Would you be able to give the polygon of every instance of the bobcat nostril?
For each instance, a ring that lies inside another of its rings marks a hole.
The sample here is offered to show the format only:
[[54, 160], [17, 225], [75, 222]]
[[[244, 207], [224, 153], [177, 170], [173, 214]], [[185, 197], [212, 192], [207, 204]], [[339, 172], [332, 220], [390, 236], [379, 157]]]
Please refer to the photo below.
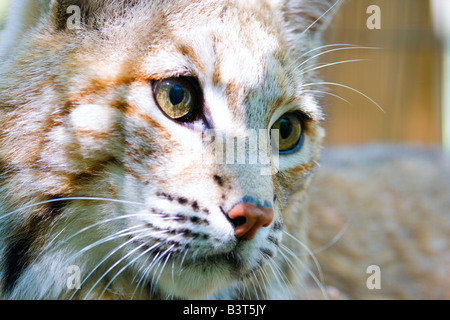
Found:
[[235, 236], [239, 238], [252, 239], [260, 228], [269, 226], [273, 220], [274, 214], [273, 209], [269, 208], [264, 208], [256, 206], [250, 203], [239, 203], [228, 213], [228, 217], [235, 228]]
[[230, 219], [231, 222], [235, 228], [245, 224], [247, 220], [244, 216], [240, 216], [242, 217], [233, 218], [235, 219]]

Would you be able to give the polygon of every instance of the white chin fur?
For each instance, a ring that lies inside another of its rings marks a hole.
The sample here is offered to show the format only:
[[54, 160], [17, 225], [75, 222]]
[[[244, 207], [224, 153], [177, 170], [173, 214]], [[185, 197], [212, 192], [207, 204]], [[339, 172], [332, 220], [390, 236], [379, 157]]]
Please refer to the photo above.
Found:
[[182, 269], [181, 271], [179, 267], [173, 267], [165, 268], [159, 281], [158, 289], [165, 294], [169, 296], [171, 295], [178, 298], [191, 299], [203, 299], [219, 290], [224, 288], [230, 285], [231, 277], [227, 266], [218, 267], [218, 264], [212, 267], [205, 264], [200, 265], [202, 266], [192, 265]]

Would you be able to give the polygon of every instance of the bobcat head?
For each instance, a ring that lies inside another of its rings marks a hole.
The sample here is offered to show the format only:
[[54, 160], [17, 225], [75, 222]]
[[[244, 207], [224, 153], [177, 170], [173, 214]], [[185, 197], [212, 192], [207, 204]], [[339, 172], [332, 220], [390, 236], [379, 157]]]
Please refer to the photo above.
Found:
[[[320, 124], [322, 113], [316, 97], [304, 86], [314, 81], [315, 75], [307, 69], [313, 64], [321, 32], [337, 5], [336, 0], [196, 1], [139, 0], [117, 1], [61, 0], [36, 2], [22, 1], [13, 8], [10, 24], [24, 9], [34, 7], [40, 18], [29, 24], [25, 21], [3, 49], [5, 59], [0, 66], [0, 240], [2, 296], [6, 298], [223, 298], [263, 298], [288, 297], [286, 282], [295, 287], [296, 265], [306, 263], [305, 256], [300, 256], [305, 230], [305, 192], [324, 134]], [[67, 285], [69, 266], [77, 266], [81, 273], [80, 283], [74, 289]]]

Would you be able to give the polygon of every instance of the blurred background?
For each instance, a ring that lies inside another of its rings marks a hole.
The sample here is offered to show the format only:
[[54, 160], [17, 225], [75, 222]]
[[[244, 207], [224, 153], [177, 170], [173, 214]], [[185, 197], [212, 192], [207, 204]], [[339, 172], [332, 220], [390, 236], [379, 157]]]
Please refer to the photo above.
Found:
[[3, 19], [5, 15], [5, 12], [9, 2], [9, 0], [0, 0], [0, 26], [2, 25]]
[[[444, 44], [436, 31], [442, 28], [433, 14], [433, 8], [448, 5], [450, 0], [414, 0], [348, 0], [340, 9], [325, 37], [325, 43], [355, 44], [361, 46], [376, 47], [380, 49], [361, 49], [336, 51], [322, 57], [325, 62], [330, 62], [360, 59], [368, 59], [368, 61], [345, 63], [323, 69], [324, 79], [351, 87], [369, 97], [382, 107], [384, 113], [372, 102], [364, 96], [346, 88], [330, 85], [331, 92], [347, 100], [348, 102], [328, 95], [324, 102], [328, 116], [326, 144], [330, 145], [357, 144], [371, 142], [408, 143], [431, 145], [449, 145], [450, 137], [444, 136], [444, 128], [450, 124], [444, 122], [443, 85], [443, 52]], [[380, 29], [369, 29], [366, 22], [373, 14], [366, 11], [372, 4], [380, 8]]]
[[[443, 24], [450, 21], [442, 15], [444, 6], [449, 6], [450, 0], [347, 0], [337, 14], [331, 27], [327, 32], [323, 41], [327, 44], [352, 44], [364, 47], [376, 47], [380, 49], [360, 49], [340, 50], [321, 55], [322, 63], [332, 63], [342, 61], [364, 59], [364, 61], [341, 63], [322, 69], [323, 78], [327, 81], [353, 88], [354, 90], [336, 85], [329, 85], [330, 93], [341, 98], [330, 95], [324, 95], [322, 102], [328, 115], [326, 125], [327, 132], [326, 145], [360, 144], [370, 142], [409, 143], [444, 146], [450, 152], [450, 115], [450, 109], [448, 105], [443, 81], [446, 77], [443, 67], [445, 60], [444, 50], [445, 44], [442, 35]], [[373, 15], [367, 12], [368, 6], [377, 5], [380, 10], [380, 29], [369, 29], [366, 21]], [[9, 0], [0, 0], [0, 20], [3, 16]], [[379, 109], [376, 104], [382, 108], [384, 112]]]

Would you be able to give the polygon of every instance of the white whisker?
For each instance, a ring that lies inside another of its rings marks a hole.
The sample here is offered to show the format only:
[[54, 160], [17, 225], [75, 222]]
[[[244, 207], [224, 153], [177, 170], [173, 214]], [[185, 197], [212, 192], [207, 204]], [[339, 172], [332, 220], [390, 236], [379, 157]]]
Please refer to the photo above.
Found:
[[284, 230], [283, 232], [287, 235], [292, 239], [302, 246], [305, 250], [310, 256], [312, 258], [319, 273], [319, 277], [322, 283], [323, 281], [323, 276], [321, 268], [319, 263], [313, 252], [301, 241], [288, 232]]
[[163, 254], [163, 257], [166, 253], [167, 255], [167, 256], [164, 262], [164, 263], [161, 268], [161, 271], [160, 271], [155, 283], [155, 285], [156, 287], [158, 283], [163, 271], [164, 271], [165, 267], [167, 263], [167, 262], [171, 256], [171, 251], [175, 245], [174, 244], [168, 248]]
[[102, 201], [119, 203], [137, 205], [142, 206], [146, 205], [143, 203], [123, 200], [110, 198], [94, 197], [69, 197], [65, 198], [51, 199], [39, 202], [34, 203], [29, 205], [23, 206], [0, 216], [0, 220], [14, 214], [18, 213], [24, 210], [32, 208], [36, 206], [38, 206], [50, 203], [66, 201], [77, 201], [75, 200], [84, 201]]
[[315, 254], [319, 253], [327, 249], [336, 243], [343, 235], [347, 229], [350, 223], [350, 221], [347, 221], [344, 226], [343, 226], [339, 232], [331, 241], [324, 245], [314, 250], [312, 250]]
[[[91, 269], [89, 273], [84, 279], [80, 285], [80, 287], [84, 285], [86, 282], [101, 265], [105, 262], [114, 254], [119, 250], [130, 243], [136, 240], [137, 238], [138, 237], [133, 237], [127, 241], [122, 243], [118, 246], [105, 255], [101, 261], [93, 268]], [[75, 291], [70, 298], [71, 299], [73, 298], [76, 293], [76, 291]], [[86, 296], [90, 295], [88, 293]]]
[[[133, 299], [140, 286], [141, 288], [141, 294], [142, 292], [145, 278], [148, 277], [148, 273], [149, 273], [153, 266], [154, 257], [152, 261], [147, 265], [143, 264], [143, 265], [136, 273], [135, 277], [133, 277], [133, 282], [135, 282], [138, 275], [140, 275], [139, 279], [136, 284], [136, 287], [132, 295], [131, 299]], [[149, 248], [152, 250], [162, 245], [162, 242], [157, 242], [159, 243], [155, 243], [152, 247]], [[148, 256], [146, 260], [147, 261], [152, 256]], [[159, 251], [156, 255], [157, 256], [159, 255]]]
[[[135, 231], [130, 231], [137, 228], [138, 228], [144, 227], [146, 225], [142, 224], [141, 225], [137, 225], [120, 231], [112, 235], [94, 242], [86, 246], [74, 255], [71, 259], [75, 259], [86, 252], [104, 243], [112, 241], [119, 238], [134, 234], [137, 232]], [[142, 229], [139, 231], [144, 231], [147, 229]]]
[[147, 213], [138, 213], [140, 214], [135, 214], [123, 215], [115, 217], [102, 220], [92, 224], [80, 230], [66, 239], [63, 240], [64, 244], [65, 243], [77, 236], [97, 226], [101, 225], [114, 221], [128, 218], [133, 217], [147, 217], [151, 215], [152, 216], [163, 216], [159, 214]]
[[[275, 261], [271, 259], [268, 264], [271, 269], [277, 280], [276, 280], [280, 286], [281, 287], [287, 288], [288, 286], [287, 281], [288, 283], [288, 280], [286, 276], [282, 270], [280, 270], [280, 266], [274, 262]], [[282, 280], [282, 284], [281, 282]]]
[[328, 300], [328, 296], [325, 288], [321, 281], [319, 279], [306, 264], [305, 262], [304, 262], [288, 248], [284, 246], [283, 246], [285, 251], [295, 259], [306, 271], [316, 284], [321, 291], [324, 298]]
[[[102, 297], [106, 291], [109, 286], [113, 283], [116, 278], [132, 264], [144, 255], [147, 254], [153, 250], [154, 250], [153, 246], [149, 248], [148, 248], [138, 255], [138, 256], [131, 260], [114, 275], [109, 282], [108, 282], [100, 295], [100, 297]], [[169, 249], [173, 248], [174, 245], [171, 245], [173, 246]], [[132, 252], [136, 251], [137, 250], [133, 250]]]
[[305, 60], [297, 66], [295, 70], [302, 70], [301, 67], [309, 62], [309, 61], [314, 60], [320, 56], [324, 55], [328, 53], [347, 50], [366, 49], [373, 50], [377, 50], [381, 49], [377, 47], [359, 46], [351, 46], [353, 47], [348, 47], [332, 49], [321, 52], [312, 56]]
[[[94, 289], [106, 275], [125, 259], [144, 246], [145, 246], [145, 243], [143, 243], [138, 246], [132, 250], [130, 251], [121, 258], [115, 262], [112, 266], [109, 267], [107, 271], [103, 273], [93, 285], [86, 295], [87, 296], [91, 295], [90, 294]], [[100, 297], [104, 294], [108, 287], [107, 285], [102, 292], [101, 296]], [[134, 238], [127, 241], [128, 242], [132, 241], [137, 239], [137, 237]]]
[[257, 281], [257, 276], [256, 276], [254, 271], [252, 271], [252, 276], [250, 278], [251, 283], [253, 287], [253, 292], [256, 298], [256, 300], [260, 300], [258, 293], [258, 291], [255, 284], [255, 281]]
[[[161, 271], [158, 276], [155, 282], [155, 279], [154, 281], [156, 273], [158, 269], [161, 264], [163, 257], [172, 249], [174, 245], [173, 245], [170, 247], [162, 253], [160, 257], [155, 261], [154, 262], [155, 264], [158, 260], [159, 261], [151, 280], [150, 289], [150, 293], [151, 295], [155, 292], [157, 283], [158, 283], [160, 277], [163, 270], [165, 266], [165, 262], [161, 269]], [[170, 254], [169, 255], [170, 257]]]
[[324, 94], [332, 96], [337, 98], [349, 104], [350, 104], [350, 102], [342, 97], [338, 95], [325, 91], [321, 90], [303, 90], [303, 92], [307, 92], [320, 94]]
[[[289, 268], [293, 274], [301, 274], [299, 270], [299, 265], [294, 263], [289, 257], [286, 253], [292, 255], [293, 254], [287, 251], [290, 251], [286, 246], [281, 246], [280, 249], [280, 253], [287, 264]], [[304, 281], [300, 281], [299, 285], [307, 292], [307, 286], [302, 282]], [[282, 251], [286, 251], [287, 252], [285, 253]]]
[[305, 29], [301, 34], [302, 36], [305, 33], [313, 26], [319, 21], [323, 18], [331, 11], [340, 3], [343, 1], [341, 0], [337, 0], [329, 9], [320, 16]]
[[65, 231], [67, 227], [65, 227], [52, 238], [49, 242], [39, 253], [35, 258], [31, 264], [32, 265], [36, 263], [41, 256], [45, 253], [51, 248], [53, 244], [60, 235]]
[[359, 91], [353, 88], [342, 84], [330, 82], [317, 82], [313, 83], [309, 83], [301, 85], [301, 87], [305, 87], [317, 85], [331, 85], [345, 88], [355, 92], [361, 95], [370, 101], [374, 104], [384, 113], [385, 113], [384, 109], [377, 103], [372, 99], [366, 95]]
[[304, 69], [300, 74], [301, 75], [309, 73], [313, 71], [314, 71], [332, 66], [333, 66], [346, 63], [357, 62], [370, 61], [370, 59], [355, 59], [351, 60], [347, 60], [330, 63], [323, 64], [316, 66], [311, 67], [313, 68], [308, 69]]
[[303, 58], [309, 55], [310, 53], [327, 48], [334, 47], [339, 47], [337, 46], [346, 47], [359, 47], [359, 45], [353, 44], [344, 44], [336, 43], [334, 44], [329, 44], [316, 47], [307, 51], [301, 55], [297, 58], [296, 57], [295, 63], [296, 63]]

